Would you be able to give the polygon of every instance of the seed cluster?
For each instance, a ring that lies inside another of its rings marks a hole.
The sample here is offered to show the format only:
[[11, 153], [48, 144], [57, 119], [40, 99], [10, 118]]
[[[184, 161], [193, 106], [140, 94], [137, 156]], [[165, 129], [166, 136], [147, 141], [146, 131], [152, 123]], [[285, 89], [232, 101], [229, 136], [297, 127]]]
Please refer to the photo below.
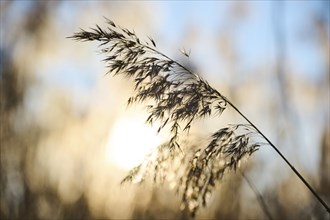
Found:
[[[177, 185], [177, 189], [182, 191], [182, 207], [188, 209], [194, 217], [200, 205], [205, 206], [208, 198], [212, 193], [217, 182], [221, 180], [227, 170], [236, 170], [242, 158], [250, 155], [259, 148], [260, 144], [250, 140], [256, 132], [253, 127], [246, 125], [229, 125], [215, 132], [207, 146], [193, 146], [179, 138], [187, 133], [196, 119], [207, 117], [215, 114], [219, 116], [226, 109], [228, 102], [227, 98], [209, 85], [206, 81], [183, 65], [167, 56], [159, 51], [154, 40], [150, 36], [147, 41], [143, 41], [133, 32], [118, 26], [113, 22], [107, 19], [108, 29], [103, 29], [97, 26], [89, 31], [82, 30], [70, 38], [81, 41], [99, 41], [102, 53], [106, 55], [105, 62], [111, 74], [123, 76], [134, 80], [134, 95], [128, 99], [128, 104], [139, 103], [145, 103], [149, 115], [145, 122], [152, 125], [155, 121], [160, 122], [158, 132], [166, 128], [171, 134], [167, 142], [157, 148], [147, 156], [142, 164], [132, 169], [122, 182], [130, 182], [136, 180], [143, 181], [148, 176], [153, 176], [154, 182], [162, 182], [166, 179]], [[175, 178], [169, 179], [172, 175], [166, 175], [172, 172]], [[183, 51], [183, 55], [189, 57], [189, 54]]]

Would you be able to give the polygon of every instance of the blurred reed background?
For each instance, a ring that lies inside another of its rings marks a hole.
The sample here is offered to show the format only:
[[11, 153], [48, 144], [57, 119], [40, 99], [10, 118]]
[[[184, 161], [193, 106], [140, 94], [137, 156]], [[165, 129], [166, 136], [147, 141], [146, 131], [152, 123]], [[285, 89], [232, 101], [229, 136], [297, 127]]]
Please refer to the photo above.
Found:
[[[142, 161], [145, 154], [153, 147], [162, 142], [162, 136], [156, 136], [157, 127], [151, 128], [144, 124], [146, 116], [141, 105], [126, 109], [126, 101], [132, 91], [132, 84], [124, 79], [104, 75], [107, 71], [95, 44], [78, 43], [66, 38], [78, 30], [105, 24], [104, 15], [121, 26], [135, 31], [141, 37], [152, 36], [160, 50], [171, 57], [181, 60], [178, 49], [191, 50], [190, 60], [183, 60], [238, 106], [280, 149], [326, 200], [330, 204], [329, 103], [329, 1], [221, 1], [217, 2], [157, 1], [1, 1], [1, 47], [0, 117], [1, 133], [1, 219], [187, 219], [188, 214], [180, 211], [180, 196], [167, 186], [139, 185], [120, 185], [121, 180], [130, 168]], [[263, 146], [241, 169], [261, 194], [273, 219], [322, 219], [327, 215], [305, 187], [269, 146]], [[211, 196], [208, 206], [200, 211], [196, 218], [210, 219], [263, 219], [267, 216], [250, 185], [237, 173], [231, 173], [217, 187], [217, 192]], [[239, 120], [238, 116], [227, 111], [225, 118], [199, 122], [191, 134], [203, 138], [225, 121], [232, 122]]]

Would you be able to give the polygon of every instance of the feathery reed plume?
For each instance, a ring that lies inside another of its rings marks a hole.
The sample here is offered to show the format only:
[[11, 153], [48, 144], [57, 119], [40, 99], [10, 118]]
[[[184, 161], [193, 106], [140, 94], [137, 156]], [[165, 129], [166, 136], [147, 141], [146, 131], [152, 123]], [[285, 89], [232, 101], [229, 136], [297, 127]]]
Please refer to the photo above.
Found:
[[[159, 51], [154, 40], [150, 36], [147, 42], [142, 41], [134, 32], [116, 25], [113, 21], [106, 19], [108, 29], [102, 29], [97, 25], [89, 31], [82, 30], [69, 38], [81, 41], [99, 41], [102, 53], [106, 55], [105, 61], [109, 69], [108, 73], [125, 76], [134, 80], [135, 95], [128, 99], [128, 104], [138, 103], [145, 103], [150, 114], [145, 123], [152, 124], [156, 121], [160, 122], [159, 132], [165, 128], [169, 130], [171, 134], [167, 142], [158, 147], [146, 157], [143, 163], [131, 170], [123, 182], [132, 181], [142, 181], [148, 176], [152, 176], [155, 182], [162, 182], [167, 179], [178, 185], [177, 189], [182, 191], [182, 208], [188, 209], [193, 217], [201, 205], [205, 206], [209, 196], [213, 191], [216, 183], [220, 181], [227, 172], [238, 168], [242, 159], [251, 155], [263, 144], [255, 140], [256, 136], [263, 138], [284, 160], [327, 210], [329, 213], [329, 207], [319, 196], [315, 191], [281, 153], [247, 117], [223, 95], [209, 85], [206, 81], [183, 65]], [[247, 124], [229, 125], [214, 132], [209, 143], [205, 146], [191, 146], [183, 141], [182, 137], [187, 133], [195, 120], [216, 114], [220, 116], [227, 106], [231, 107], [249, 123]], [[168, 174], [172, 171], [175, 177], [170, 179]], [[189, 53], [182, 51], [183, 55], [189, 57]]]

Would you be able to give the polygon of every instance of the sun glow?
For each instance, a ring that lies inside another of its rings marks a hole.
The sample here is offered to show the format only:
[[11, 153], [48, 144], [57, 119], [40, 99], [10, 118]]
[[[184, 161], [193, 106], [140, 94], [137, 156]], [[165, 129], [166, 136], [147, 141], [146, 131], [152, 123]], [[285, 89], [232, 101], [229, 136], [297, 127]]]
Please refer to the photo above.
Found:
[[149, 126], [144, 123], [144, 118], [134, 115], [120, 118], [115, 123], [112, 130], [110, 131], [106, 150], [106, 156], [108, 160], [114, 163], [118, 166], [124, 169], [130, 169], [139, 164], [143, 161], [144, 157], [149, 153], [151, 149], [157, 147], [161, 142], [161, 138], [157, 134], [157, 127], [153, 127]]

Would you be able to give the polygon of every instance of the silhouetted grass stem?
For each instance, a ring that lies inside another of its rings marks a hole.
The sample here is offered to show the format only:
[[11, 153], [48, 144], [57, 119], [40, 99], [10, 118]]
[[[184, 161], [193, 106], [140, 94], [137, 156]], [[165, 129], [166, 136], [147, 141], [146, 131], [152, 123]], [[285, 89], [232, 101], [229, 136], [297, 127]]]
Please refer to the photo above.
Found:
[[330, 209], [328, 205], [326, 203], [318, 194], [313, 188], [305, 179], [295, 168], [288, 160], [272, 142], [255, 126], [239, 109], [231, 102], [226, 98], [224, 97], [229, 106], [230, 106], [241, 116], [261, 135], [276, 152], [286, 163], [298, 177], [304, 184], [312, 193], [317, 199], [324, 207], [328, 213], [330, 213]]
[[[103, 46], [102, 52], [107, 55], [105, 61], [109, 69], [108, 73], [119, 74], [134, 79], [135, 89], [135, 95], [128, 99], [128, 104], [139, 102], [153, 101], [153, 105], [148, 105], [149, 117], [145, 122], [152, 125], [154, 121], [161, 122], [158, 133], [167, 125], [171, 135], [168, 141], [158, 147], [153, 156], [147, 156], [144, 163], [132, 170], [123, 182], [130, 181], [142, 171], [142, 181], [146, 175], [153, 173], [155, 180], [164, 178], [159, 176], [160, 171], [166, 171], [165, 163], [176, 157], [172, 155], [176, 149], [180, 149], [180, 135], [189, 130], [194, 120], [206, 117], [215, 114], [221, 115], [228, 105], [247, 121], [249, 125], [245, 124], [231, 125], [221, 128], [212, 134], [211, 139], [207, 146], [200, 148], [196, 151], [191, 148], [190, 154], [184, 174], [179, 180], [184, 189], [182, 201], [194, 217], [201, 204], [205, 206], [207, 197], [214, 189], [216, 181], [220, 181], [228, 170], [236, 170], [242, 158], [250, 155], [260, 148], [261, 143], [253, 142], [252, 134], [259, 134], [275, 151], [285, 162], [324, 207], [329, 214], [330, 212], [329, 206], [280, 151], [235, 105], [219, 92], [210, 86], [207, 81], [184, 66], [156, 49], [155, 41], [149, 37], [151, 44], [147, 42], [143, 43], [135, 34], [127, 29], [117, 26], [111, 21], [107, 19], [107, 23], [111, 26], [106, 30], [97, 26], [90, 31], [83, 31], [74, 34], [71, 38], [82, 41], [101, 41], [100, 46]], [[183, 51], [183, 55], [189, 58], [189, 54]]]

